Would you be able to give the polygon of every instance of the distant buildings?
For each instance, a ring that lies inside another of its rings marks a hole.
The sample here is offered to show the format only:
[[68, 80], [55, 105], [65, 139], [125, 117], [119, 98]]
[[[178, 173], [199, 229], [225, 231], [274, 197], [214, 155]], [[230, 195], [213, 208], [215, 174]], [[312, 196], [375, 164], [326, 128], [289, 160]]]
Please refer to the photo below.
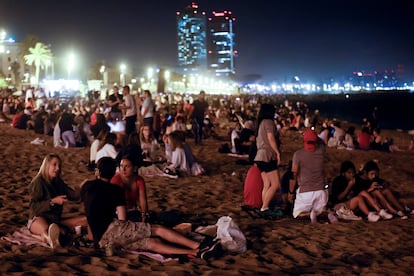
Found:
[[205, 68], [207, 64], [206, 61], [206, 27], [205, 12], [199, 12], [198, 7], [194, 2], [182, 12], [177, 12], [177, 31], [178, 61], [178, 65], [186, 70], [193, 71], [198, 71]]
[[3, 77], [7, 83], [13, 84], [15, 83], [19, 83], [23, 76], [25, 69], [25, 63], [24, 59], [20, 53], [20, 47], [21, 49], [20, 43], [15, 42], [14, 40], [10, 38], [6, 39], [5, 31], [0, 34], [0, 77]]
[[223, 76], [230, 77], [235, 74], [235, 58], [237, 51], [233, 48], [235, 47], [233, 25], [235, 19], [232, 15], [232, 11], [214, 12], [213, 10], [213, 16], [208, 18], [207, 29], [207, 52], [208, 70], [215, 73], [216, 76]]
[[207, 71], [218, 77], [231, 77], [236, 73], [235, 66], [235, 55], [236, 55], [233, 26], [235, 19], [232, 15], [231, 11], [213, 12], [211, 17], [206, 20], [206, 12], [199, 12], [198, 5], [193, 2], [181, 12], [177, 12], [177, 35], [178, 57], [178, 64], [184, 71], [191, 72], [200, 72]]

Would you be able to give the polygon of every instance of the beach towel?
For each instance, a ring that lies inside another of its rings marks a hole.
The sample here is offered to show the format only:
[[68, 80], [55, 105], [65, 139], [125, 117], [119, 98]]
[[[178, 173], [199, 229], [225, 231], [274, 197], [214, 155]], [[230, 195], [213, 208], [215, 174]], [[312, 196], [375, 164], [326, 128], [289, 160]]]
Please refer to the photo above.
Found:
[[122, 249], [122, 251], [130, 254], [147, 256], [148, 257], [152, 259], [156, 260], [162, 263], [165, 263], [171, 261], [178, 261], [178, 258], [173, 258], [165, 256], [160, 254], [143, 251], [132, 250], [128, 250]]
[[[39, 236], [31, 233], [25, 225], [11, 234], [10, 233], [6, 235], [1, 237], [1, 240], [7, 241], [19, 245], [27, 246], [36, 245], [42, 246], [50, 249], [50, 246]], [[139, 255], [143, 255], [158, 261], [162, 263], [168, 262], [174, 260], [178, 260], [177, 258], [173, 258], [159, 254], [149, 252], [132, 250], [122, 250], [125, 252], [130, 254]]]
[[40, 236], [32, 234], [26, 226], [22, 227], [11, 234], [10, 233], [5, 236], [2, 236], [1, 239], [19, 245], [23, 245], [27, 246], [34, 245], [38, 245], [49, 248], [49, 246]]

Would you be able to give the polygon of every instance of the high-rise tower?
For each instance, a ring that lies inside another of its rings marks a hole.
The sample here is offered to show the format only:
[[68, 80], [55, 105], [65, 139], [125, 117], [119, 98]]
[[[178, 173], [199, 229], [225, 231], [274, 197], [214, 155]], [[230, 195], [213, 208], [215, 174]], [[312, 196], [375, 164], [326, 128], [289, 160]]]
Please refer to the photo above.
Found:
[[204, 69], [207, 67], [206, 52], [206, 23], [205, 12], [200, 12], [198, 9], [198, 5], [193, 2], [192, 4], [186, 7], [185, 11], [181, 12], [177, 12], [178, 56], [178, 62], [179, 66], [186, 70], [196, 71], [200, 69]]
[[218, 76], [231, 76], [235, 74], [235, 57], [237, 53], [235, 47], [233, 25], [235, 19], [232, 15], [232, 11], [214, 12], [213, 10], [213, 17], [208, 18], [207, 29], [207, 56], [208, 70]]

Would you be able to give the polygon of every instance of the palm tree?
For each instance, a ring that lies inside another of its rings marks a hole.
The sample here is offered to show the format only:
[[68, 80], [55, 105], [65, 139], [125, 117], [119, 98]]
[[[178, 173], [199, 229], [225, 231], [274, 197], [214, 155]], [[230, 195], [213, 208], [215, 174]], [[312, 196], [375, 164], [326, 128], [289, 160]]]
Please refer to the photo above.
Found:
[[11, 67], [13, 75], [14, 83], [15, 87], [20, 87], [20, 81], [21, 83], [20, 76], [20, 64], [18, 62], [14, 61], [11, 65]]
[[29, 48], [29, 52], [31, 53], [24, 56], [27, 65], [32, 66], [34, 65], [36, 70], [35, 73], [35, 84], [37, 85], [39, 81], [39, 75], [40, 69], [43, 69], [48, 63], [52, 58], [52, 53], [50, 49], [45, 45], [39, 42], [37, 42], [34, 48]]

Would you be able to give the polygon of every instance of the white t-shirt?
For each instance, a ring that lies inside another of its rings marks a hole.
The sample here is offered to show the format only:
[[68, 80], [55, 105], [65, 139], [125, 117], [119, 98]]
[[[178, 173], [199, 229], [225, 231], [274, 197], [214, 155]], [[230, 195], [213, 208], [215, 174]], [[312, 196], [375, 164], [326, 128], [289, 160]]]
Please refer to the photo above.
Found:
[[90, 162], [95, 161], [96, 159], [97, 151], [100, 141], [101, 140], [95, 139], [92, 143], [90, 149]]
[[177, 147], [172, 153], [171, 162], [172, 164], [168, 167], [178, 169], [182, 172], [186, 174], [191, 174], [191, 172], [190, 167], [183, 148], [179, 148]]
[[100, 158], [105, 157], [110, 157], [114, 159], [116, 159], [117, 155], [117, 152], [114, 146], [110, 144], [105, 144], [98, 152], [97, 150], [95, 162], [97, 163], [98, 162]]
[[136, 107], [135, 102], [133, 96], [129, 95], [125, 95], [123, 99], [124, 99], [124, 102], [125, 106], [130, 106], [126, 110], [125, 116], [128, 117], [137, 115], [136, 114]]
[[[154, 116], [153, 112], [154, 108], [154, 104], [151, 98], [150, 99], [149, 97], [144, 100], [141, 110], [141, 115], [145, 117], [143, 118], [150, 118]], [[147, 112], [144, 116], [144, 110], [147, 109]]]

